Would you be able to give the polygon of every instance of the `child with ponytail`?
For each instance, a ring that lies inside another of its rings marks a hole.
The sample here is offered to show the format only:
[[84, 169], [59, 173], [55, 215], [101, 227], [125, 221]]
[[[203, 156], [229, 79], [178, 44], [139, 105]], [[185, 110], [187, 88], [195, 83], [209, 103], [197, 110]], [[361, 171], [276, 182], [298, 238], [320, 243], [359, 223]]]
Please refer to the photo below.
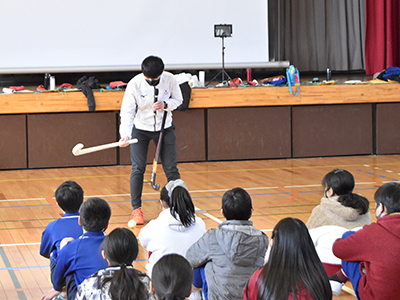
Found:
[[152, 268], [159, 259], [166, 254], [177, 253], [175, 254], [185, 255], [188, 248], [200, 238], [206, 231], [205, 224], [203, 220], [195, 215], [195, 208], [185, 183], [181, 179], [177, 179], [164, 186], [160, 194], [160, 200], [162, 211], [157, 218], [151, 221], [141, 229], [138, 238], [141, 244], [149, 253], [149, 261], [146, 267], [148, 275], [151, 276]]
[[353, 175], [348, 171], [340, 169], [335, 169], [325, 175], [322, 181], [322, 185], [324, 189], [324, 196], [321, 200], [321, 203], [313, 209], [311, 215], [306, 224], [309, 229], [327, 225], [333, 225], [351, 229], [372, 223], [372, 218], [369, 209], [369, 201], [364, 197], [358, 194], [353, 193], [355, 183]]
[[[306, 224], [308, 228], [319, 256], [329, 277], [341, 271], [341, 260], [333, 254], [332, 247], [335, 240], [341, 237], [343, 233], [349, 230], [357, 230], [364, 226], [372, 223], [372, 217], [369, 208], [369, 201], [364, 197], [358, 194], [353, 193], [355, 182], [353, 175], [348, 171], [341, 169], [335, 169], [325, 175], [322, 181], [322, 185], [324, 189], [324, 196], [321, 200], [320, 204], [314, 208]], [[334, 281], [330, 281], [332, 290], [334, 296], [340, 295], [343, 284], [338, 284]]]
[[104, 258], [108, 260], [109, 264], [108, 268], [100, 270], [87, 278], [79, 285], [75, 300], [95, 300], [99, 299], [108, 300], [153, 300], [154, 298], [150, 291], [150, 280], [147, 275], [133, 268], [132, 263], [137, 257], [139, 251], [137, 239], [131, 230], [124, 228], [116, 228], [106, 237], [103, 243], [103, 249], [102, 253]]

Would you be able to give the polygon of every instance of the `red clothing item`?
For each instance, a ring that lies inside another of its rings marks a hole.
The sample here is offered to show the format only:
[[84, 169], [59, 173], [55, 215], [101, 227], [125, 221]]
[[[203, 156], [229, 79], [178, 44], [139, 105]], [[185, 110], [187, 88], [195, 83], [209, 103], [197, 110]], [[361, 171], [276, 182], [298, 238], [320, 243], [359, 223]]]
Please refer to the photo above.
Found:
[[364, 300], [394, 299], [398, 299], [400, 294], [400, 286], [397, 282], [400, 277], [400, 214], [382, 216], [377, 222], [369, 225], [365, 225], [362, 229], [344, 239], [338, 239], [333, 246], [333, 253], [339, 258], [345, 261], [349, 261], [360, 262], [361, 278], [358, 286], [360, 298]]
[[11, 86], [8, 88], [12, 89], [16, 91], [21, 91], [25, 89], [26, 88], [22, 85], [20, 86]]
[[[259, 283], [258, 281], [262, 268], [260, 268], [255, 271], [250, 278], [248, 283], [244, 290], [243, 297], [244, 300], [257, 300], [257, 297], [259, 289]], [[313, 300], [313, 299], [307, 290], [303, 289], [301, 295], [297, 293], [297, 299], [302, 300]], [[288, 300], [293, 300], [293, 295], [291, 292], [288, 297]]]

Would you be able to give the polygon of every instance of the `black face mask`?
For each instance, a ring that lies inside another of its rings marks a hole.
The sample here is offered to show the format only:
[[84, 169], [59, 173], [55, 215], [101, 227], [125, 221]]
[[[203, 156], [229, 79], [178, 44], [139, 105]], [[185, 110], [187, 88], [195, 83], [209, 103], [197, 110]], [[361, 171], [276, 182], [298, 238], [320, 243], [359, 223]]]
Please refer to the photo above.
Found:
[[160, 78], [155, 80], [150, 80], [146, 79], [146, 82], [151, 86], [157, 86], [159, 84], [160, 80]]

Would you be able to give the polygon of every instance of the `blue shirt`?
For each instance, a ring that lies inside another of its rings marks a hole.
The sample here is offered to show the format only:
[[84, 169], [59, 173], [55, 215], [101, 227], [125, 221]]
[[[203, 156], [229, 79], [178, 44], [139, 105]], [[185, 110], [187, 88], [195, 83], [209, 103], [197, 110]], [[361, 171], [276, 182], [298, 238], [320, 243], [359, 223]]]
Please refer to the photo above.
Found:
[[54, 271], [52, 280], [54, 289], [60, 292], [65, 283], [65, 279], [68, 275], [73, 274], [75, 279], [76, 285], [77, 286], [85, 279], [96, 272], [107, 267], [108, 265], [107, 261], [101, 256], [102, 244], [105, 237], [104, 232], [86, 232], [77, 239], [71, 241], [60, 250], [57, 263]]
[[56, 220], [48, 224], [42, 234], [40, 249], [40, 255], [50, 259], [55, 263], [57, 263], [57, 259], [60, 248], [60, 243], [63, 238], [68, 237], [72, 237], [75, 239], [79, 237], [83, 234], [83, 230], [78, 221], [79, 216], [79, 212], [74, 213], [65, 213], [62, 218]]

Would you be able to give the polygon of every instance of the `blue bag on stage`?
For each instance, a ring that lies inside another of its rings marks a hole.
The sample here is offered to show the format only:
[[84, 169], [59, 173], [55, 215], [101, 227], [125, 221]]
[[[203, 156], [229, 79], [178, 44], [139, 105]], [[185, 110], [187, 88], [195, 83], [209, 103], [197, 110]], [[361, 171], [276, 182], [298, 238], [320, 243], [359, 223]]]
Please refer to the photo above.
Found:
[[[298, 69], [296, 68], [292, 65], [290, 65], [289, 68], [286, 69], [286, 73], [287, 81], [289, 87], [289, 91], [293, 96], [297, 96], [299, 94], [300, 90], [300, 77]], [[296, 94], [293, 94], [292, 86], [297, 86], [297, 90]]]

